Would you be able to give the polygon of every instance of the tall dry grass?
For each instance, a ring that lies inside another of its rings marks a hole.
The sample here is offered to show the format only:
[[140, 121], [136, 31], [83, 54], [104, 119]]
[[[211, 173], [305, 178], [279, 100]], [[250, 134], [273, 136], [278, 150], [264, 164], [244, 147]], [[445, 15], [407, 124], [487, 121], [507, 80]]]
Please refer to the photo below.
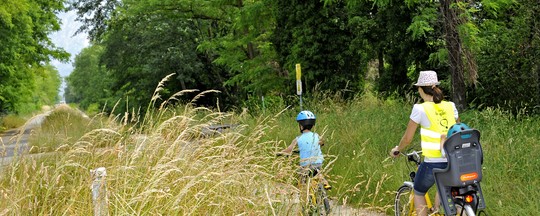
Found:
[[21, 126], [26, 122], [26, 119], [22, 117], [16, 115], [10, 114], [11, 115], [1, 116], [0, 117], [0, 132], [3, 131], [20, 127]]
[[298, 210], [292, 203], [294, 175], [295, 163], [289, 158], [276, 158], [274, 154], [281, 143], [277, 140], [264, 140], [268, 132], [274, 129], [276, 117], [261, 117], [257, 119], [258, 127], [250, 128], [242, 124], [228, 131], [216, 132], [208, 130], [209, 126], [226, 122], [244, 122], [249, 115], [218, 112], [186, 105], [182, 107], [172, 107], [164, 106], [144, 118], [138, 128], [127, 122], [138, 117], [131, 115], [113, 116], [82, 120], [74, 115], [71, 110], [61, 110], [49, 116], [44, 126], [33, 135], [32, 143], [44, 153], [36, 155], [25, 155], [3, 168], [0, 182], [0, 215], [89, 215], [93, 213], [92, 207], [90, 170], [101, 166], [107, 169], [107, 187], [109, 199], [109, 210], [112, 215], [254, 215], [296, 215]]
[[[225, 113], [189, 105], [174, 107], [167, 103], [175, 98], [155, 102], [159, 109], [149, 109], [148, 115], [140, 120], [136, 111], [117, 116], [96, 117], [71, 125], [62, 120], [75, 117], [68, 113], [59, 113], [50, 117], [48, 124], [34, 134], [33, 144], [46, 143], [47, 138], [60, 140], [63, 145], [45, 148], [47, 153], [24, 157], [3, 168], [0, 180], [0, 215], [89, 215], [92, 211], [90, 170], [99, 167], [107, 167], [107, 186], [110, 203], [110, 214], [118, 215], [297, 215], [300, 209], [294, 199], [296, 158], [275, 158], [274, 153], [286, 147], [299, 132], [294, 119], [299, 109], [277, 104], [265, 111], [269, 115], [252, 115], [261, 111], [244, 110], [236, 113]], [[322, 150], [326, 158], [325, 165], [327, 176], [333, 187], [329, 193], [334, 203], [375, 210], [391, 216], [395, 191], [408, 177], [408, 170], [404, 158], [390, 159], [387, 152], [399, 141], [405, 129], [415, 96], [405, 101], [393, 99], [382, 100], [371, 94], [367, 93], [347, 102], [338, 96], [322, 94], [316, 98], [305, 98], [304, 108], [314, 111], [317, 116], [317, 123], [314, 130], [323, 136], [326, 143]], [[468, 111], [461, 113], [461, 120], [480, 130], [485, 159], [482, 185], [489, 215], [535, 215], [539, 213], [540, 194], [537, 189], [540, 185], [538, 170], [540, 166], [538, 145], [540, 122], [539, 117], [515, 116], [496, 109], [488, 109], [481, 111]], [[236, 123], [236, 128], [221, 132], [214, 132], [208, 129], [210, 125]], [[416, 136], [411, 147], [419, 150], [419, 137]], [[160, 99], [158, 90], [153, 98]]]

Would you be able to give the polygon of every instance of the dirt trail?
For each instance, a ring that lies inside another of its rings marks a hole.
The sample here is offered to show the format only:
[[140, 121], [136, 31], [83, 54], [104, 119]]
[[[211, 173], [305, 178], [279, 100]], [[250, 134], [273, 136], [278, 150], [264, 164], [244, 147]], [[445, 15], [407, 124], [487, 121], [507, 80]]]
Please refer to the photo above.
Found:
[[[279, 207], [278, 212], [286, 212], [286, 215], [296, 215], [295, 212], [300, 214], [300, 203], [298, 195], [296, 191], [297, 189], [291, 186], [279, 183], [278, 183], [275, 190], [269, 194], [273, 200], [279, 199], [283, 206]], [[340, 203], [330, 199], [331, 211], [329, 215], [334, 216], [383, 216], [386, 214], [366, 209], [355, 208], [349, 205], [344, 205]]]
[[384, 216], [385, 214], [368, 210], [363, 209], [353, 208], [349, 206], [343, 205], [337, 205], [333, 203], [330, 204], [333, 208], [330, 215], [335, 215], [344, 216], [348, 215], [355, 216]]
[[22, 131], [19, 129], [13, 129], [0, 133], [1, 140], [0, 141], [0, 165], [9, 164], [15, 155], [20, 155], [29, 150], [27, 145], [29, 136], [31, 130], [26, 130]]

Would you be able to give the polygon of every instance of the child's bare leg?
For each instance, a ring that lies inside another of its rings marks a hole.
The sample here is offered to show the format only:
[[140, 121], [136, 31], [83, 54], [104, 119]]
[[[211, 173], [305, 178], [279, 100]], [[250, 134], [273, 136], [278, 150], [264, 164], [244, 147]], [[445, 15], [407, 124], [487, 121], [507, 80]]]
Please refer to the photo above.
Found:
[[435, 199], [433, 205], [433, 210], [434, 212], [438, 212], [440, 208], [440, 196], [438, 190], [436, 193]]

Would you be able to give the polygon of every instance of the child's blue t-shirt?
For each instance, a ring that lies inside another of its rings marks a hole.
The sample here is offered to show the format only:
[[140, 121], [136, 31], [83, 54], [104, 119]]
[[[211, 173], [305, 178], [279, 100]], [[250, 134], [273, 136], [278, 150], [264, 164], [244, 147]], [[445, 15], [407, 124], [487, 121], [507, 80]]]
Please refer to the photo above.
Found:
[[299, 150], [300, 158], [300, 166], [307, 166], [313, 164], [322, 164], [324, 159], [320, 147], [319, 142], [319, 138], [318, 134], [311, 132], [303, 132], [298, 138], [297, 136], [297, 141]]

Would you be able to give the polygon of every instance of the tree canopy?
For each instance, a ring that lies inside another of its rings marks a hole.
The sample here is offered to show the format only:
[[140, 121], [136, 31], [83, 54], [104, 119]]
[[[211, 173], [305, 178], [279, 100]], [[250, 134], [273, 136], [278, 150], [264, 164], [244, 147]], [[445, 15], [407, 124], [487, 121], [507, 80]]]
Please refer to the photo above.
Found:
[[0, 6], [0, 112], [25, 112], [44, 104], [51, 104], [58, 100], [59, 76], [57, 71], [48, 64], [52, 58], [67, 61], [69, 54], [62, 49], [55, 47], [48, 36], [52, 32], [59, 30], [59, 25], [56, 13], [64, 9], [62, 0], [5, 0]]
[[[375, 68], [377, 72], [375, 89], [384, 95], [406, 95], [421, 70], [437, 70], [448, 99], [456, 101], [460, 109], [507, 105], [508, 110], [538, 109], [540, 93], [539, 87], [538, 50], [538, 7], [532, 0], [487, 0], [474, 2], [451, 0], [440, 1], [410, 0], [405, 1], [379, 0], [272, 1], [268, 0], [242, 1], [219, 0], [211, 1], [102, 0], [86, 1], [78, 0], [71, 4], [86, 22], [81, 31], [89, 31], [94, 44], [104, 50], [96, 57], [81, 53], [80, 58], [90, 58], [100, 66], [86, 68], [95, 71], [86, 75], [91, 76], [104, 74], [109, 81], [106, 95], [76, 96], [73, 101], [86, 105], [93, 103], [103, 104], [104, 98], [113, 101], [123, 97], [135, 106], [146, 106], [158, 82], [170, 73], [176, 74], [163, 91], [164, 98], [182, 89], [220, 90], [219, 99], [232, 107], [253, 96], [284, 96], [294, 94], [294, 64], [302, 64], [304, 89], [335, 92], [346, 90], [352, 95], [363, 91], [367, 69]], [[80, 86], [72, 82], [69, 87], [74, 94]], [[212, 105], [215, 98], [205, 101]]]

